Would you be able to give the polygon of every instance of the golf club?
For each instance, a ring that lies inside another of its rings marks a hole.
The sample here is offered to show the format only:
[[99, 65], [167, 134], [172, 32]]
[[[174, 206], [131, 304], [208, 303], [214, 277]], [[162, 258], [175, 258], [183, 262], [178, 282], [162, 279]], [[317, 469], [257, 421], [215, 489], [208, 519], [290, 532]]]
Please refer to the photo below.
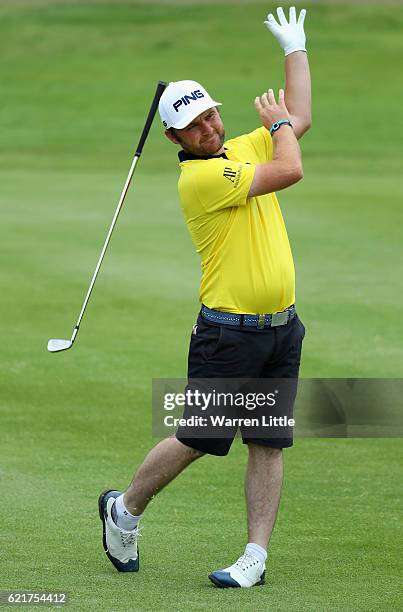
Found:
[[82, 319], [98, 274], [103, 259], [114, 228], [130, 184], [138, 160], [140, 156], [158, 107], [159, 100], [167, 85], [164, 81], [159, 81], [156, 90], [143, 131], [124, 186], [109, 230], [101, 253], [86, 296], [78, 319], [70, 340], [60, 339], [49, 339], [47, 349], [52, 353], [66, 350], [72, 347], [77, 336]]

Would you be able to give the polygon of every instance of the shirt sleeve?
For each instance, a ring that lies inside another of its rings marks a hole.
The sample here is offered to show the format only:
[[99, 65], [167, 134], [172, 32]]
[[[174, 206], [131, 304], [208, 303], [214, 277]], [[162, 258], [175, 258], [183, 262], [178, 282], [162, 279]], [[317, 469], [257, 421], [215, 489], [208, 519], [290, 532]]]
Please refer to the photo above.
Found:
[[267, 128], [262, 126], [253, 131], [235, 138], [227, 141], [227, 145], [231, 148], [234, 147], [241, 156], [241, 159], [248, 159], [248, 158], [256, 164], [265, 163], [272, 160], [273, 156], [273, 147], [272, 138]]
[[246, 205], [247, 199], [254, 176], [255, 170], [255, 165], [237, 162], [220, 158], [218, 159], [211, 159], [202, 164], [193, 178], [194, 182], [195, 191], [200, 202], [206, 212], [212, 212], [231, 207], [242, 206]]
[[272, 138], [268, 129], [264, 127], [260, 127], [247, 135], [247, 139], [248, 138], [255, 151], [260, 163], [265, 163], [272, 160]]

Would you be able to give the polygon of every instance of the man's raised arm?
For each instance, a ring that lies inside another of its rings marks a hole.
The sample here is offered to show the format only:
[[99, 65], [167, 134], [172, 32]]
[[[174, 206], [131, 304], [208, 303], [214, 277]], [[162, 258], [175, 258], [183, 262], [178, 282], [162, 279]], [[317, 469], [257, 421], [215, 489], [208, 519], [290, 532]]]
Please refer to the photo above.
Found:
[[285, 100], [296, 137], [300, 138], [311, 126], [311, 83], [308, 59], [305, 47], [306, 39], [304, 29], [304, 22], [306, 10], [302, 8], [297, 21], [295, 7], [290, 7], [288, 22], [280, 6], [277, 10], [279, 24], [271, 13], [267, 17], [267, 21], [263, 22], [277, 39], [285, 54]]

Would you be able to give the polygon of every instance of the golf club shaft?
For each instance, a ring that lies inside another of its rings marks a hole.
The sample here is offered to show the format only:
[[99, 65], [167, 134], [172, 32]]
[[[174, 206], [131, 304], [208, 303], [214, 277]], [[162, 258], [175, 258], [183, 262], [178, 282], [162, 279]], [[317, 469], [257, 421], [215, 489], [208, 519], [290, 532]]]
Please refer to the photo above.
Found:
[[143, 147], [146, 140], [158, 107], [159, 100], [166, 86], [166, 82], [159, 81], [149, 112], [144, 128], [141, 136], [125, 183], [111, 224], [105, 241], [95, 270], [86, 295], [83, 305], [71, 338], [72, 344], [76, 337], [83, 317], [102, 262], [108, 245], [114, 228], [123, 204], [132, 179], [137, 162], [142, 152]]

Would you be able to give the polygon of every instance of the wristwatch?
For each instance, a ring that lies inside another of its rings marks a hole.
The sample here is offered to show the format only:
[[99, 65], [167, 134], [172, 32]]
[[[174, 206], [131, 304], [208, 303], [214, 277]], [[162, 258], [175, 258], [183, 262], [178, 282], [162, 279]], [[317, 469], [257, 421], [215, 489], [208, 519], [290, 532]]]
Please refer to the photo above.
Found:
[[272, 136], [274, 132], [278, 130], [283, 125], [288, 125], [291, 127], [293, 126], [289, 120], [280, 120], [280, 121], [273, 123], [269, 131], [270, 131], [270, 135]]

